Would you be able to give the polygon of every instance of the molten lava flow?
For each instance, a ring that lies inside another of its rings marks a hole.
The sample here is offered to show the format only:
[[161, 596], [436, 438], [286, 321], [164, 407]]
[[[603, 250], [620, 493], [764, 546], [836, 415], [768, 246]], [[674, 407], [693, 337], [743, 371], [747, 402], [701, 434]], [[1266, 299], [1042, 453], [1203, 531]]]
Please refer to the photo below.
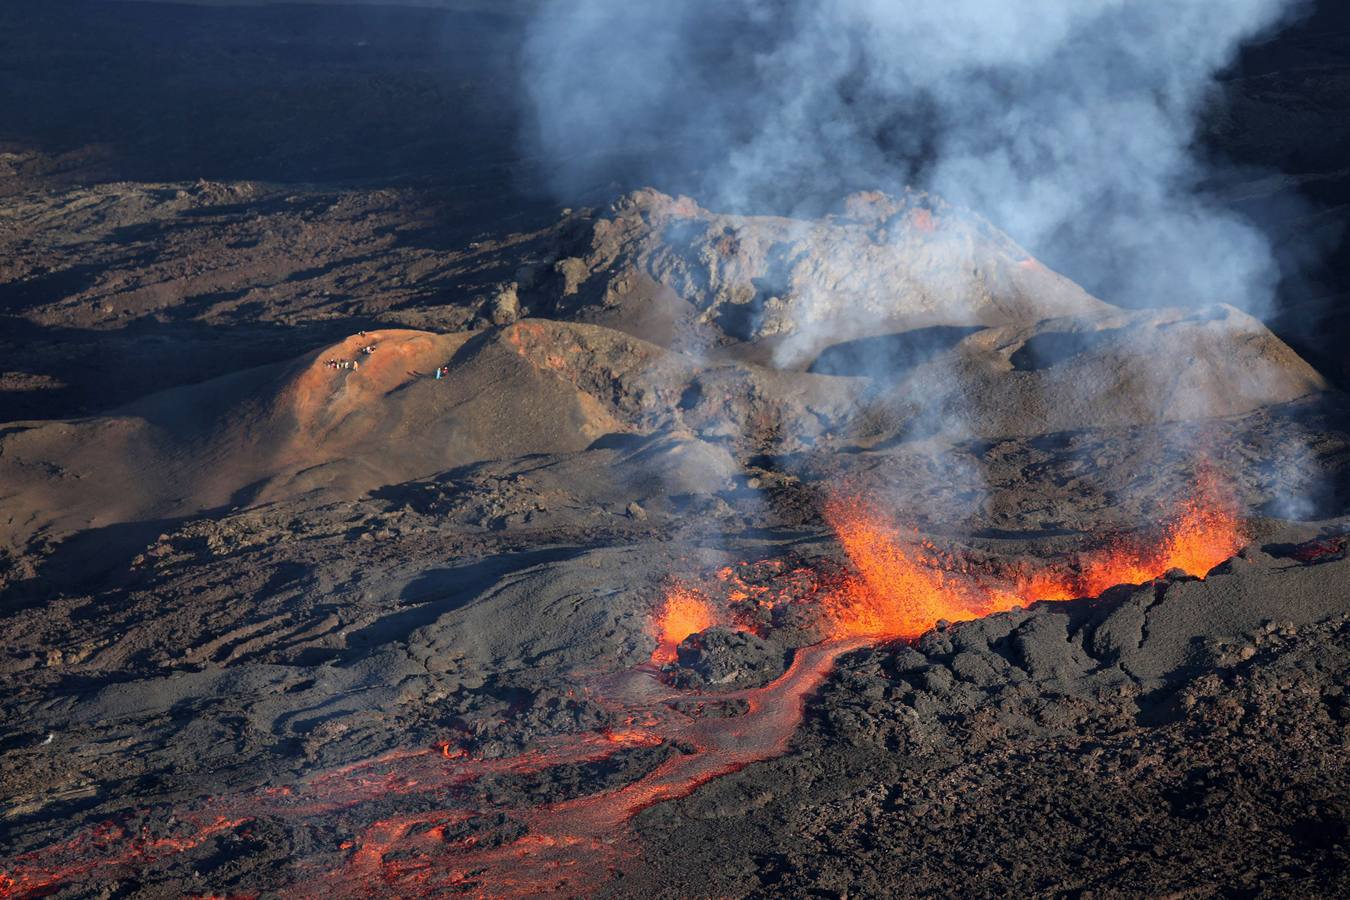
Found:
[[481, 845], [469, 839], [448, 847], [442, 836], [446, 825], [466, 819], [464, 813], [412, 813], [373, 823], [356, 842], [345, 866], [310, 885], [293, 887], [289, 895], [298, 897], [431, 896], [465, 892], [488, 897], [521, 897], [560, 893], [564, 896], [591, 896], [636, 851], [628, 823], [636, 814], [655, 804], [684, 797], [709, 781], [786, 752], [804, 713], [804, 699], [824, 681], [840, 654], [866, 646], [866, 639], [824, 642], [799, 651], [786, 672], [764, 687], [718, 694], [720, 701], [745, 704], [745, 713], [732, 718], [707, 718], [676, 709], [684, 693], [656, 679], [651, 669], [621, 672], [598, 680], [594, 686], [631, 718], [644, 718], [658, 738], [680, 748], [628, 785], [539, 807], [508, 810], [505, 815], [525, 826], [522, 836], [501, 845]]
[[131, 831], [115, 823], [102, 823], [79, 833], [66, 841], [48, 848], [40, 854], [25, 854], [16, 860], [18, 864], [10, 871], [0, 871], [0, 898], [41, 896], [55, 892], [58, 885], [68, 881], [115, 875], [120, 870], [146, 866], [192, 849], [215, 836], [236, 829], [248, 821], [248, 817], [231, 819], [219, 816], [207, 820], [205, 816], [189, 813], [182, 817], [192, 831], [178, 836], [155, 835]]
[[[970, 619], [1038, 600], [1094, 596], [1114, 584], [1143, 582], [1176, 568], [1201, 577], [1238, 549], [1243, 539], [1236, 504], [1211, 473], [1201, 473], [1196, 490], [1158, 530], [1157, 540], [1120, 539], [1103, 550], [1032, 571], [999, 571], [950, 555], [906, 533], [856, 498], [831, 501], [825, 515], [849, 561], [847, 570], [827, 562], [795, 566], [779, 559], [721, 570], [706, 590], [673, 584], [653, 620], [657, 664], [673, 661], [680, 641], [715, 624], [733, 622], [744, 628], [769, 628], [794, 606], [813, 611], [829, 637], [796, 651], [787, 672], [765, 686], [704, 696], [677, 688], [650, 664], [591, 677], [578, 687], [609, 710], [610, 724], [589, 732], [541, 737], [516, 756], [483, 759], [448, 741], [396, 752], [306, 777], [295, 784], [205, 800], [194, 809], [171, 811], [161, 833], [109, 824], [88, 829], [64, 843], [18, 857], [0, 876], [0, 898], [40, 896], [69, 881], [115, 880], [138, 867], [152, 866], [262, 817], [319, 825], [318, 834], [331, 834], [333, 821], [342, 822], [350, 839], [335, 839], [313, 859], [296, 862], [299, 883], [280, 892], [293, 897], [439, 896], [465, 890], [480, 896], [592, 895], [640, 850], [629, 823], [641, 809], [688, 795], [703, 783], [785, 752], [802, 718], [805, 698], [825, 680], [840, 654], [882, 640], [916, 637], [940, 622]], [[549, 804], [513, 806], [473, 787], [491, 776], [509, 778], [618, 759], [622, 753], [639, 754], [629, 783]], [[704, 708], [719, 704], [733, 713], [704, 715]], [[1343, 539], [1328, 552], [1345, 552]]]
[[711, 627], [718, 622], [717, 611], [704, 596], [687, 587], [676, 585], [668, 591], [664, 604], [656, 619], [656, 626], [658, 645], [652, 656], [652, 662], [659, 664], [673, 662], [677, 657], [676, 648], [688, 636]]
[[1348, 548], [1348, 539], [1342, 535], [1308, 541], [1298, 546], [1290, 554], [1291, 558], [1306, 564], [1316, 563], [1339, 557], [1344, 557]]

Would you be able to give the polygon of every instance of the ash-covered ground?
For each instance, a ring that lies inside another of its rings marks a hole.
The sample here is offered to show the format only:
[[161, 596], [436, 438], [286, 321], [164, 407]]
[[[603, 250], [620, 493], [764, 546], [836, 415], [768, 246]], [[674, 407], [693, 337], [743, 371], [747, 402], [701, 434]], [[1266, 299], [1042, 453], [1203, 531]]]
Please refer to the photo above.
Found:
[[[549, 163], [521, 153], [513, 131], [518, 35], [531, 8], [211, 7], [112, 2], [13, 4], [0, 11], [0, 96], [18, 113], [0, 129], [0, 792], [0, 897], [483, 896], [1335, 896], [1349, 893], [1350, 406], [1345, 397], [1343, 251], [1285, 283], [1268, 322], [1226, 304], [1122, 307], [1098, 298], [979, 214], [921, 190], [853, 193], [813, 217], [733, 214], [623, 174], [563, 205], [534, 191]], [[1339, 234], [1345, 62], [1325, 12], [1244, 54], [1209, 107], [1203, 143], [1282, 175], [1254, 180], [1229, 200], [1258, 213], [1280, 248], [1303, 229]]]

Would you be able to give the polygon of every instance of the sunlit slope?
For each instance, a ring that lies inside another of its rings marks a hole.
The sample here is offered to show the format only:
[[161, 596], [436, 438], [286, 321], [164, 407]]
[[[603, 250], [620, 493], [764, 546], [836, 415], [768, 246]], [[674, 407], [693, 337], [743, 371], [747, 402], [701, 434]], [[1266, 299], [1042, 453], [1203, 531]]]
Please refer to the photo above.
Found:
[[[65, 422], [11, 425], [0, 439], [0, 478], [8, 537], [19, 538], [52, 526], [60, 532], [258, 501], [319, 489], [343, 496], [480, 460], [575, 451], [622, 426], [602, 404], [560, 374], [527, 357], [512, 342], [510, 328], [505, 333], [442, 335], [398, 330], [358, 335], [287, 364], [269, 366], [154, 395], [110, 416]], [[353, 368], [333, 368], [329, 361], [358, 365]]]
[[337, 500], [477, 462], [583, 451], [604, 436], [668, 434], [718, 445], [742, 460], [761, 453], [833, 452], [850, 446], [878, 447], [914, 436], [998, 437], [1231, 416], [1302, 397], [1326, 386], [1319, 375], [1259, 322], [1229, 307], [1196, 313], [1174, 310], [1085, 314], [1018, 326], [985, 327], [917, 363], [895, 353], [866, 356], [863, 365], [830, 373], [792, 371], [673, 350], [600, 325], [527, 318], [504, 328], [449, 334], [390, 329], [360, 334], [294, 360], [152, 395], [109, 416], [61, 422], [10, 424], [0, 435], [0, 538], [20, 544], [41, 533], [54, 540], [74, 531], [311, 494]]

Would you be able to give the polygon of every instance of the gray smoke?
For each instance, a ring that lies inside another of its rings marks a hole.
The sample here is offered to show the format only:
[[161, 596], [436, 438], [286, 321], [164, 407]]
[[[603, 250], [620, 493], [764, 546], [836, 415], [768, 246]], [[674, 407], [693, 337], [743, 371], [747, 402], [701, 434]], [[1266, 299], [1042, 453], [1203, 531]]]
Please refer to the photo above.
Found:
[[1228, 302], [1262, 315], [1279, 274], [1266, 239], [1250, 224], [1205, 199], [1199, 188], [1213, 175], [1192, 150], [1196, 121], [1217, 74], [1242, 44], [1303, 9], [1304, 0], [683, 0], [657, 4], [625, 0], [546, 0], [530, 29], [524, 62], [537, 151], [550, 166], [553, 185], [567, 199], [616, 179], [690, 192], [711, 209], [815, 215], [852, 190], [921, 187], [980, 213], [1114, 303], [1154, 306]]

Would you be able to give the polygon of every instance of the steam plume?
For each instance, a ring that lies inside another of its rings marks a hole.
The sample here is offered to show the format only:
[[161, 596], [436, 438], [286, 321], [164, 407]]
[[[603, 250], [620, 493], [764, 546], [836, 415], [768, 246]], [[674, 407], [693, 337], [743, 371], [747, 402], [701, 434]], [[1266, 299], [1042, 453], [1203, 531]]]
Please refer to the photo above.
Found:
[[633, 3], [628, 0], [547, 0], [533, 24], [524, 55], [537, 149], [554, 165], [554, 187], [567, 196], [611, 180], [615, 172], [671, 190], [687, 190], [723, 210], [813, 214], [853, 189], [921, 187], [976, 210], [1113, 303], [1156, 306], [1225, 301], [1261, 315], [1278, 275], [1268, 243], [1254, 227], [1202, 198], [1197, 189], [1210, 174], [1190, 150], [1196, 119], [1217, 72], [1231, 60], [1241, 42], [1281, 23], [1305, 6], [1303, 0], [1001, 0], [684, 0], [674, 3]]

